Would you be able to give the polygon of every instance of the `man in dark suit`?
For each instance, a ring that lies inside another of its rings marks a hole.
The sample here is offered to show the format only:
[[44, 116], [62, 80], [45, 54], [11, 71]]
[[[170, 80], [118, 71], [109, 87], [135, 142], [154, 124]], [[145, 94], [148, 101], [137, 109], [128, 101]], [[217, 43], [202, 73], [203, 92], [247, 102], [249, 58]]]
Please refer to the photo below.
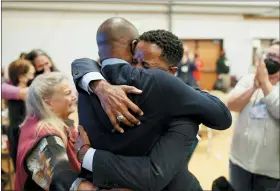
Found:
[[[90, 138], [91, 145], [95, 148], [105, 150], [124, 155], [141, 156], [153, 151], [152, 147], [161, 135], [167, 131], [177, 126], [185, 127], [188, 131], [194, 131], [192, 138], [194, 139], [198, 128], [197, 124], [191, 128], [186, 128], [186, 123], [190, 117], [197, 123], [202, 122], [210, 127], [222, 130], [228, 128], [231, 123], [231, 117], [226, 107], [216, 98], [204, 92], [199, 92], [187, 86], [174, 77], [160, 70], [153, 69], [149, 70], [136, 69], [129, 65], [127, 61], [131, 61], [130, 44], [133, 38], [137, 36], [134, 26], [122, 19], [109, 19], [103, 23], [99, 29], [97, 37], [99, 48], [99, 53], [102, 61], [102, 70], [105, 77], [110, 83], [117, 84], [125, 84], [134, 86], [143, 90], [143, 94], [139, 96], [131, 96], [132, 101], [137, 104], [145, 111], [144, 115], [140, 117], [141, 125], [134, 129], [127, 129], [125, 133], [121, 134], [117, 133], [111, 134], [112, 127], [100, 104], [97, 96], [90, 96], [80, 93], [79, 102], [79, 112], [80, 122], [85, 128]], [[135, 156], [129, 163], [123, 164], [119, 157], [114, 157], [104, 151], [96, 150], [94, 154], [94, 158], [92, 166], [93, 174], [94, 182], [102, 185], [107, 180], [117, 182], [121, 182], [120, 186], [141, 190], [151, 188], [159, 191], [181, 171], [183, 172], [184, 164], [186, 159], [184, 154], [180, 153], [172, 153], [173, 149], [163, 148], [155, 151], [155, 155], [162, 152], [165, 155], [157, 155], [164, 157], [155, 164], [150, 164], [146, 163], [148, 169], [156, 169], [156, 173], [148, 171], [147, 177], [152, 176], [156, 176], [162, 178], [158, 183], [165, 182], [159, 186], [155, 185], [145, 186], [137, 176], [136, 168], [142, 165], [135, 163]], [[87, 59], [81, 59], [73, 63], [73, 72], [74, 80], [79, 80], [82, 76], [90, 71], [96, 71], [94, 67], [94, 62]], [[127, 172], [120, 169], [125, 169], [136, 174], [134, 182], [139, 185], [129, 185], [123, 180], [117, 180], [116, 176]], [[108, 166], [109, 162], [112, 169], [119, 165], [118, 173], [99, 172], [103, 169], [99, 166]], [[107, 155], [119, 160], [112, 162], [112, 159], [104, 161]], [[85, 109], [90, 100], [95, 108]], [[167, 153], [171, 153], [175, 159], [173, 161]], [[216, 109], [216, 115], [213, 115], [212, 109]], [[156, 177], [150, 177], [147, 184]], [[94, 116], [88, 115], [90, 110]], [[145, 174], [142, 169], [140, 175]], [[120, 59], [107, 59], [116, 57]], [[81, 118], [91, 117], [86, 120]], [[226, 119], [220, 121], [217, 119]], [[178, 146], [173, 144], [174, 148]]]

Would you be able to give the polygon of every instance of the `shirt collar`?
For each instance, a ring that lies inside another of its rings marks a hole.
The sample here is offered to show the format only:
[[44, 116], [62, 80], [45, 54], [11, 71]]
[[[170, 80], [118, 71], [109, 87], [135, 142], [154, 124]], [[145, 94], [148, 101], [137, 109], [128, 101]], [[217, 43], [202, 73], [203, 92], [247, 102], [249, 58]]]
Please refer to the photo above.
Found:
[[114, 58], [108, 58], [110, 59], [106, 59], [102, 61], [102, 68], [106, 66], [107, 65], [111, 65], [121, 63], [130, 64], [128, 62], [122, 59]]

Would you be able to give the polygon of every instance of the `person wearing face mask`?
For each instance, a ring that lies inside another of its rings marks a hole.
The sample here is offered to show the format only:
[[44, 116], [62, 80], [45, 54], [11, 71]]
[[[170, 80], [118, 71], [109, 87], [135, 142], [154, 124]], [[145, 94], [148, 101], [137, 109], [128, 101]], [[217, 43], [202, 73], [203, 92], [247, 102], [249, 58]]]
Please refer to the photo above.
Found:
[[[23, 59], [28, 60], [32, 63], [35, 68], [35, 77], [41, 74], [56, 71], [58, 71], [51, 58], [43, 51], [39, 49], [35, 49], [28, 53], [21, 53], [20, 55], [20, 59]], [[15, 86], [12, 84], [8, 82], [4, 82], [3, 84], [2, 82], [2, 97], [6, 100], [24, 100], [27, 94], [28, 90], [28, 88], [24, 88]]]
[[58, 71], [58, 70], [54, 64], [51, 58], [48, 54], [43, 51], [39, 49], [35, 49], [25, 55], [24, 58], [25, 59], [31, 61], [34, 66], [36, 70], [35, 76], [45, 73], [51, 72]]
[[279, 87], [280, 67], [279, 42], [275, 42], [268, 50], [264, 60], [260, 58], [257, 64], [257, 68], [255, 74], [251, 74], [242, 78], [233, 90], [229, 93], [227, 102], [229, 109], [239, 113], [234, 129], [230, 154], [230, 181], [233, 187], [237, 191], [247, 191], [251, 190], [264, 191], [272, 189], [280, 190], [280, 167], [279, 124]]
[[[10, 145], [10, 152], [13, 162], [15, 168], [16, 166], [16, 160], [18, 141], [19, 130], [19, 126], [23, 121], [25, 117], [25, 102], [22, 100], [8, 100], [7, 103], [9, 114], [10, 125], [8, 129], [8, 137]], [[20, 59], [15, 61], [10, 64], [8, 70], [9, 78], [11, 82], [12, 85], [23, 88], [27, 88], [30, 84], [30, 82], [34, 79], [34, 75], [35, 71], [34, 66], [29, 61]]]

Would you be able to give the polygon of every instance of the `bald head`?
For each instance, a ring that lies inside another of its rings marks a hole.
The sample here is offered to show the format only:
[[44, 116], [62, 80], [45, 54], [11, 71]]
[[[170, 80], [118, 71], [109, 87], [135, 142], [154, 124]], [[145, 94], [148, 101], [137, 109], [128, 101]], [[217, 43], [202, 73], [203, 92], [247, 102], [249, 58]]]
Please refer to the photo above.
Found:
[[[108, 19], [102, 23], [98, 29], [96, 37], [97, 42], [99, 50], [99, 53], [101, 60], [105, 59], [109, 57], [124, 57], [118, 54], [122, 53], [127, 55], [125, 56], [127, 57], [129, 53], [131, 57], [131, 44], [133, 40], [139, 36], [138, 32], [135, 26], [131, 23], [125, 19], [120, 17], [114, 17], [109, 19]], [[115, 55], [110, 55], [113, 54]], [[125, 58], [120, 58], [123, 59]]]
[[138, 37], [138, 32], [134, 25], [125, 19], [120, 17], [114, 17], [109, 19], [108, 19], [102, 23], [98, 29], [97, 34], [97, 41], [98, 45], [101, 45], [105, 43], [112, 43], [126, 40], [130, 40], [130, 41], [137, 37]]

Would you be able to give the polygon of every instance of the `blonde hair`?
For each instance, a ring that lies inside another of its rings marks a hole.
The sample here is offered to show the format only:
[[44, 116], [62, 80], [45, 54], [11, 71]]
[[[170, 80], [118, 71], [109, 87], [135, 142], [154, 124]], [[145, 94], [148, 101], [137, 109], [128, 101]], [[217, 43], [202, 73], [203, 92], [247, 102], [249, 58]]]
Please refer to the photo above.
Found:
[[50, 99], [53, 95], [55, 91], [56, 86], [62, 82], [63, 80], [67, 80], [67, 77], [63, 74], [59, 72], [53, 72], [49, 73], [43, 74], [35, 78], [30, 87], [28, 93], [26, 103], [27, 116], [35, 116], [40, 119], [38, 127], [38, 135], [42, 128], [48, 128], [52, 131], [58, 133], [62, 139], [65, 145], [67, 145], [68, 136], [66, 136], [70, 133], [66, 131], [65, 127], [66, 125], [63, 120], [56, 115], [50, 108], [46, 103], [45, 100]]

